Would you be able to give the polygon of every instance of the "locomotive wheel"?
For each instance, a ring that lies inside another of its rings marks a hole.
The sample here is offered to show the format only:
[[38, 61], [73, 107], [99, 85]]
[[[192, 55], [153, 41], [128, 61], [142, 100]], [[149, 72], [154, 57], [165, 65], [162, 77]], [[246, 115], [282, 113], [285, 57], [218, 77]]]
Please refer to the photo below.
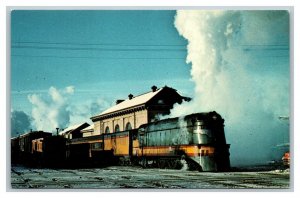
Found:
[[176, 169], [178, 166], [177, 160], [173, 159], [162, 159], [158, 160], [158, 162], [157, 167], [161, 169]]
[[168, 162], [168, 168], [173, 169], [181, 169], [183, 165], [181, 164], [180, 160], [176, 159], [170, 159]]
[[129, 166], [133, 164], [130, 159], [124, 157], [120, 157], [118, 161], [118, 165], [123, 166]]
[[169, 159], [167, 162], [167, 168], [170, 169], [174, 169], [175, 166], [174, 161], [173, 159]]
[[120, 157], [118, 163], [120, 166], [124, 166], [125, 165], [125, 161], [124, 157]]
[[146, 159], [142, 159], [140, 162], [140, 163], [143, 168], [147, 168], [147, 160]]
[[132, 165], [136, 166], [139, 165], [139, 160], [135, 157], [134, 157], [129, 161], [131, 161], [131, 165]]
[[174, 163], [175, 163], [175, 167], [173, 168], [177, 169], [181, 169], [183, 167], [183, 163], [180, 161], [182, 160], [176, 159]]
[[161, 159], [159, 160], [158, 161], [158, 168], [163, 169], [166, 167], [166, 161]]
[[125, 161], [125, 165], [129, 166], [132, 165], [132, 164], [130, 160], [131, 159], [128, 159]]

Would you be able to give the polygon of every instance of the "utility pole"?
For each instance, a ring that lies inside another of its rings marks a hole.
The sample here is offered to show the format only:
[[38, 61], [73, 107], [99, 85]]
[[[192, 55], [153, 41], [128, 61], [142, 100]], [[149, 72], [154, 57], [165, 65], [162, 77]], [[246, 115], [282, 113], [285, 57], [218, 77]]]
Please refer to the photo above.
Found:
[[56, 128], [57, 132], [57, 137], [58, 135], [59, 128]]

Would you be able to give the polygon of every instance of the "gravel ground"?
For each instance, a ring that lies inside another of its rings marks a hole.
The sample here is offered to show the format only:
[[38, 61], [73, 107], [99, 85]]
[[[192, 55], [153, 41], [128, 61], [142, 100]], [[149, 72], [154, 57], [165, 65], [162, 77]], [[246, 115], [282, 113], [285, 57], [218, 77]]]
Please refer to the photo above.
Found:
[[289, 171], [273, 171], [251, 172], [226, 172], [222, 173], [200, 172], [181, 170], [151, 169], [145, 169], [138, 167], [117, 167], [117, 166], [98, 169], [41, 169], [27, 168], [19, 166], [15, 166], [11, 168], [11, 185], [12, 189], [87, 189], [122, 189], [127, 188], [150, 189], [288, 189], [290, 185]]

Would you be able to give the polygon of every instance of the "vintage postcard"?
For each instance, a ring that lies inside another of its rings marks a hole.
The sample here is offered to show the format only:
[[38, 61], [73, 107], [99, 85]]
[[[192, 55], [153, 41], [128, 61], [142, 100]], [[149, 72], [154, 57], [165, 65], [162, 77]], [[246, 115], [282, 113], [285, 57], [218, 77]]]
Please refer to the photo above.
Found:
[[290, 176], [290, 84], [290, 25], [291, 17], [289, 9], [265, 10], [213, 10], [198, 9], [158, 10], [54, 10], [14, 9], [10, 13], [11, 103], [11, 171], [11, 190], [20, 189], [191, 189], [197, 190], [212, 189], [250, 189], [287, 190], [291, 189]]

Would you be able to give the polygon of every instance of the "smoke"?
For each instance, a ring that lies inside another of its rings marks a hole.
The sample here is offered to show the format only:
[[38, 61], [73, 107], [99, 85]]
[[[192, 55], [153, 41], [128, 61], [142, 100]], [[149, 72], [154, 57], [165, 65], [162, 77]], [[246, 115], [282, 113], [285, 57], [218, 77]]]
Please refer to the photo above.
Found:
[[50, 87], [48, 91], [48, 95], [47, 97], [35, 94], [29, 95], [28, 98], [30, 102], [31, 102], [33, 106], [32, 111], [33, 122], [37, 130], [52, 131], [57, 127], [59, 128], [63, 128], [67, 127], [70, 121], [70, 111], [68, 107], [68, 97], [74, 93], [74, 86], [69, 86], [62, 90], [59, 90], [54, 87]]
[[[33, 124], [37, 130], [50, 131], [55, 131], [56, 126], [61, 129], [66, 128], [71, 125], [82, 123], [90, 121], [90, 117], [101, 112], [103, 110], [109, 107], [111, 105], [105, 100], [100, 98], [95, 100], [89, 100], [89, 99], [82, 103], [82, 96], [76, 96], [80, 98], [79, 103], [74, 100], [76, 94], [74, 86], [69, 86], [65, 88], [60, 90], [54, 87], [50, 87], [47, 95], [40, 95], [36, 94], [28, 95], [29, 100], [33, 106], [32, 111]], [[90, 96], [85, 95], [86, 99]]]
[[191, 78], [195, 84], [194, 99], [189, 103], [175, 107], [172, 111], [172, 116], [180, 116], [195, 112], [216, 111], [224, 117], [227, 142], [231, 144], [231, 160], [233, 165], [264, 163], [269, 160], [280, 157], [281, 153], [274, 153], [276, 145], [288, 140], [289, 124], [277, 118], [282, 115], [289, 115], [289, 14], [285, 11], [186, 11], [177, 11], [175, 19], [175, 26], [180, 34], [188, 41], [186, 62], [191, 64]]
[[15, 137], [22, 134], [27, 131], [29, 131], [31, 127], [31, 117], [28, 115], [23, 111], [19, 111], [13, 110], [11, 113], [11, 137]]
[[78, 123], [83, 121], [81, 120], [85, 120], [85, 122], [88, 122], [89, 118], [98, 114], [110, 107], [111, 105], [108, 101], [108, 100], [101, 98], [99, 98], [95, 100], [88, 100], [84, 103], [77, 105], [72, 105], [71, 108], [72, 109], [71, 116], [71, 122], [74, 123]]
[[100, 113], [109, 108], [112, 105], [108, 102], [109, 101], [101, 98], [97, 99], [97, 100], [90, 103], [89, 108], [90, 111], [92, 116]]

